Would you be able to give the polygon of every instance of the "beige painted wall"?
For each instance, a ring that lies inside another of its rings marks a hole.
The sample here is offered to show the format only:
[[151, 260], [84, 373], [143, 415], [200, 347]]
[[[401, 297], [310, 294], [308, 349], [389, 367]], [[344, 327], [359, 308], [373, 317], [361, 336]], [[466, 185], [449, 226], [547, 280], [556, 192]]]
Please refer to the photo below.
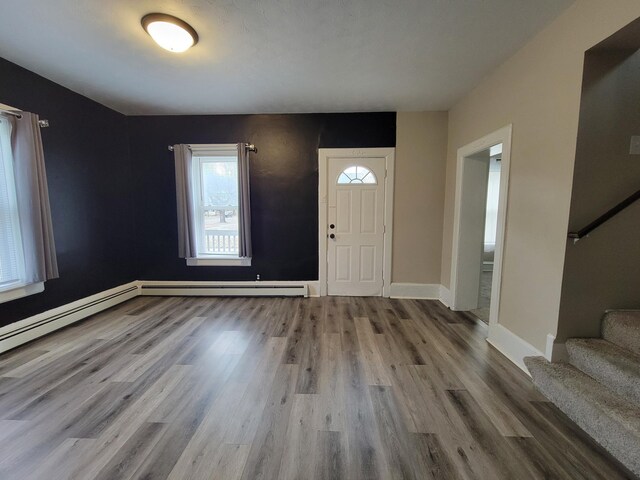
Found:
[[513, 124], [513, 141], [499, 323], [544, 352], [547, 333], [556, 335], [576, 143], [584, 52], [640, 15], [640, 2], [636, 0], [617, 0], [613, 2], [598, 0], [579, 0], [511, 58], [499, 67], [450, 111], [443, 242], [442, 283], [448, 287], [450, 283], [451, 248], [457, 149], [508, 124]]
[[396, 137], [393, 260], [392, 282], [404, 283], [440, 284], [442, 249], [442, 231], [446, 167], [447, 133], [448, 116], [446, 112], [398, 112], [397, 117]]

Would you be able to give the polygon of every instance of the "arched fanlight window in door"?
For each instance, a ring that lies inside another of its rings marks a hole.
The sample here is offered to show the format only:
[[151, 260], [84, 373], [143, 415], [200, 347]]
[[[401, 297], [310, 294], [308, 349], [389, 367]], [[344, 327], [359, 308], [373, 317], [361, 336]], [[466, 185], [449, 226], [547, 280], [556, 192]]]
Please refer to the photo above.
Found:
[[351, 166], [342, 171], [338, 178], [337, 183], [339, 184], [377, 184], [377, 180], [374, 173], [364, 166], [357, 165], [355, 166]]

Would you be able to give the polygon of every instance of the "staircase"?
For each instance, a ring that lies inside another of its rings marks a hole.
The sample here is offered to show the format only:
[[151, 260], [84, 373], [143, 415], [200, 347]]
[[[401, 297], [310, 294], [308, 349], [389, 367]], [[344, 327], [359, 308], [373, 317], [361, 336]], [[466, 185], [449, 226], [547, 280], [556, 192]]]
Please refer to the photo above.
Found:
[[538, 389], [597, 442], [635, 474], [640, 476], [640, 310], [608, 311], [603, 318], [601, 339], [569, 339], [566, 343], [570, 363], [551, 363], [542, 357], [529, 357], [524, 360]]

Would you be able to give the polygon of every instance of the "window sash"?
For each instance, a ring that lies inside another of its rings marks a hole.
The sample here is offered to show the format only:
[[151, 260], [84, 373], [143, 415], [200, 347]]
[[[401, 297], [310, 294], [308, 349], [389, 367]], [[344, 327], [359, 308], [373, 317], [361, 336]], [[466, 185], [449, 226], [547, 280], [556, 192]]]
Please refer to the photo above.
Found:
[[[211, 208], [206, 206], [204, 196], [204, 184], [203, 180], [204, 172], [204, 165], [208, 163], [219, 163], [221, 162], [238, 163], [237, 152], [237, 147], [234, 143], [230, 145], [192, 145], [193, 160], [192, 164], [193, 200], [195, 217], [197, 258], [208, 258], [212, 259], [219, 258], [239, 258], [239, 246], [236, 242], [235, 248], [235, 252], [220, 252], [212, 253], [207, 251], [206, 244], [206, 229], [204, 224], [205, 212]], [[238, 209], [239, 199], [239, 190], [235, 202], [235, 208]], [[238, 223], [238, 229], [236, 238], [238, 240], [241, 226]], [[236, 169], [236, 176], [235, 181], [238, 182], [238, 173]]]

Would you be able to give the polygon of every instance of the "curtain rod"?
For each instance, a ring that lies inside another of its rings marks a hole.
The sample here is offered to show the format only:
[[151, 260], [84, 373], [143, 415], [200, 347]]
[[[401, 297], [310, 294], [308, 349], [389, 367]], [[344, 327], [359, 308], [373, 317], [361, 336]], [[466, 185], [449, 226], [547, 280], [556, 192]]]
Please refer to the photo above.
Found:
[[[252, 152], [257, 152], [257, 147], [253, 144], [250, 144], [246, 145], [247, 150], [251, 151]], [[174, 147], [171, 145], [169, 145], [168, 148], [169, 151], [174, 151]], [[191, 147], [189, 144], [188, 148], [191, 149]]]
[[[19, 119], [23, 118], [23, 115], [18, 111], [9, 110], [2, 108], [0, 108], [0, 112], [13, 116]], [[47, 120], [39, 120], [38, 123], [41, 128], [44, 128], [49, 127], [49, 121]]]

